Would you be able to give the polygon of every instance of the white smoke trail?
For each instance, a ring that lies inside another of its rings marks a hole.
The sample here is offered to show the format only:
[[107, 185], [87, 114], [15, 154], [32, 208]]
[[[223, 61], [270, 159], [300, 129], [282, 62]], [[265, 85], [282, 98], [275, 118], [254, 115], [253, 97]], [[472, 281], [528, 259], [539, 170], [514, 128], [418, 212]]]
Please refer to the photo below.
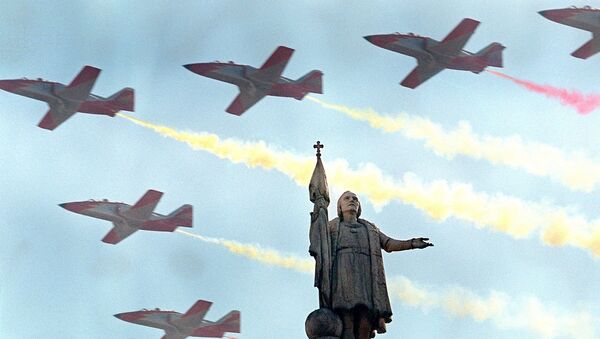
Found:
[[519, 136], [515, 135], [503, 138], [486, 135], [479, 135], [473, 132], [469, 122], [461, 121], [456, 129], [446, 132], [441, 125], [435, 123], [428, 119], [403, 113], [395, 116], [383, 115], [370, 108], [364, 109], [356, 109], [341, 105], [329, 103], [314, 97], [308, 96], [307, 98], [325, 108], [340, 112], [355, 120], [368, 122], [371, 127], [388, 132], [400, 132], [407, 138], [415, 140], [423, 140], [427, 148], [433, 150], [435, 154], [451, 159], [458, 155], [466, 156], [476, 159], [483, 159], [494, 165], [499, 164], [514, 168], [523, 170], [531, 174], [548, 178], [563, 185], [568, 188], [577, 191], [590, 192], [600, 184], [600, 161], [592, 159], [583, 152], [566, 153], [553, 146], [537, 142], [525, 141]]
[[[387, 281], [390, 295], [410, 307], [418, 308], [424, 311], [432, 309], [440, 309], [454, 317], [463, 318], [468, 317], [478, 322], [489, 321], [500, 329], [521, 329], [530, 331], [546, 338], [551, 338], [562, 336], [577, 338], [595, 338], [596, 330], [592, 316], [587, 312], [583, 311], [574, 313], [563, 310], [557, 307], [546, 306], [535, 297], [530, 297], [518, 299], [501, 292], [492, 291], [486, 299], [466, 289], [458, 287], [450, 288], [423, 288], [402, 275]], [[266, 249], [254, 244], [245, 244], [229, 240], [207, 237], [177, 229], [176, 232], [202, 241], [224, 247], [231, 252], [265, 264], [294, 270], [303, 273], [314, 273], [314, 260], [310, 258], [306, 259], [291, 255], [283, 255], [274, 249]]]

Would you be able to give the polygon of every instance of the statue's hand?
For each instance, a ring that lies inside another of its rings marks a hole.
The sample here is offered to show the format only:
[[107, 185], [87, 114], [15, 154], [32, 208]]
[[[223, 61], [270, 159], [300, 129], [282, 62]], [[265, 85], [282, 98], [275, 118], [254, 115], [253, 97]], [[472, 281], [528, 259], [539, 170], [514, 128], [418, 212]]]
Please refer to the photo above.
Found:
[[425, 248], [430, 246], [434, 246], [432, 243], [428, 242], [429, 238], [425, 238], [421, 237], [419, 238], [415, 238], [411, 239], [411, 244], [412, 248], [424, 249]]

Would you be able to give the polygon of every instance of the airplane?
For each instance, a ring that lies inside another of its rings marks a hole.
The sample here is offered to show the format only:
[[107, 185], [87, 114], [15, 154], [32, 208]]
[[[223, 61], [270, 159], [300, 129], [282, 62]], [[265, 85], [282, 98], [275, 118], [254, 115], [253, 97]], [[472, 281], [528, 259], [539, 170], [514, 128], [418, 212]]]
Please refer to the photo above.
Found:
[[405, 87], [413, 89], [446, 68], [458, 70], [470, 71], [474, 73], [480, 73], [488, 66], [503, 67], [502, 51], [506, 48], [498, 43], [494, 42], [476, 53], [467, 52], [462, 49], [476, 29], [480, 22], [469, 18], [464, 18], [441, 42], [428, 37], [419, 36], [412, 33], [404, 34], [397, 33], [393, 34], [373, 35], [363, 37], [369, 42], [379, 47], [416, 58], [418, 65], [400, 84]]
[[101, 97], [90, 93], [101, 70], [91, 66], [85, 66], [70, 84], [66, 85], [41, 79], [14, 79], [0, 80], [0, 89], [20, 95], [43, 101], [49, 105], [50, 109], [37, 126], [44, 129], [53, 130], [77, 112], [113, 116], [120, 110], [134, 111], [134, 90], [130, 88], [125, 88], [107, 98]]
[[148, 190], [133, 206], [120, 202], [111, 202], [105, 199], [100, 201], [92, 200], [59, 204], [62, 207], [72, 212], [105, 220], [112, 222], [114, 226], [111, 230], [101, 241], [111, 244], [116, 244], [123, 240], [138, 230], [173, 232], [178, 227], [192, 227], [192, 221], [193, 213], [192, 206], [187, 204], [180, 207], [168, 215], [163, 215], [153, 212], [163, 193], [155, 190]]
[[238, 86], [240, 93], [225, 111], [239, 116], [264, 97], [268, 95], [272, 96], [291, 97], [301, 101], [308, 92], [322, 94], [322, 71], [313, 70], [295, 81], [281, 76], [294, 50], [284, 46], [279, 46], [259, 69], [248, 65], [236, 64], [230, 61], [226, 63], [221, 62], [197, 63], [184, 65], [185, 68], [197, 74], [214, 79], [230, 83]]
[[199, 337], [222, 338], [226, 332], [233, 333], [240, 333], [240, 312], [236, 310], [230, 312], [215, 322], [213, 322], [203, 319], [213, 303], [203, 300], [198, 300], [186, 313], [182, 314], [178, 312], [157, 309], [151, 310], [143, 309], [140, 311], [129, 312], [116, 314], [114, 316], [125, 321], [141, 325], [162, 329], [166, 332], [162, 339], [183, 339], [189, 337]]
[[600, 9], [595, 9], [588, 6], [580, 8], [574, 7], [559, 9], [539, 11], [539, 14], [552, 21], [584, 30], [589, 31], [593, 34], [593, 38], [571, 54], [572, 56], [583, 59], [586, 59], [600, 51]]

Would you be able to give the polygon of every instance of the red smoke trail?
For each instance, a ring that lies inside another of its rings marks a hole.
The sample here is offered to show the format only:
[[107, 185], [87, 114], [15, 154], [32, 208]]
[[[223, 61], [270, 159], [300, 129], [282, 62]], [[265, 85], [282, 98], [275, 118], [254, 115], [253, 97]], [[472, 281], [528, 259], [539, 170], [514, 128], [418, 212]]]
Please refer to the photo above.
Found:
[[600, 106], [600, 94], [583, 94], [577, 91], [571, 91], [546, 85], [539, 85], [525, 80], [521, 80], [499, 72], [488, 70], [487, 72], [512, 81], [517, 84], [522, 86], [529, 90], [546, 95], [546, 96], [559, 99], [565, 105], [573, 107], [582, 115], [588, 114]]

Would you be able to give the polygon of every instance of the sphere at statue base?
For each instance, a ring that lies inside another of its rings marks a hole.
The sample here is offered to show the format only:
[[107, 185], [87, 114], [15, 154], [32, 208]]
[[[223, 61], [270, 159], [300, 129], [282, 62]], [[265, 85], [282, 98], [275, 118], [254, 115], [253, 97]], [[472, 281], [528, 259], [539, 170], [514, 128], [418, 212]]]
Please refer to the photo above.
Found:
[[325, 308], [320, 308], [310, 313], [305, 322], [305, 330], [309, 339], [337, 339], [341, 336], [343, 328], [342, 322], [338, 315], [329, 309]]

